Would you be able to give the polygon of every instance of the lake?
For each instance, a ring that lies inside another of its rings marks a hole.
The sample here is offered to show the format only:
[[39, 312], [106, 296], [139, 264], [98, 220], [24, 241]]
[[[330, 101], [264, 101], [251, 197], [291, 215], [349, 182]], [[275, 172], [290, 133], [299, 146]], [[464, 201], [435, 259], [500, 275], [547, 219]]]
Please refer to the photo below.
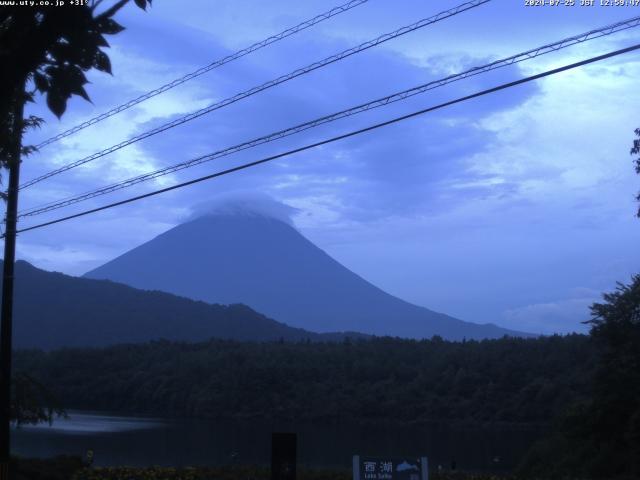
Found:
[[49, 457], [64, 454], [84, 456], [88, 449], [94, 450], [94, 464], [100, 466], [122, 465], [135, 466], [161, 465], [168, 466], [249, 464], [268, 465], [270, 461], [270, 444], [272, 431], [290, 431], [298, 433], [298, 456], [300, 465], [309, 467], [350, 468], [352, 454], [376, 456], [427, 456], [433, 469], [439, 464], [448, 469], [454, 459], [458, 469], [486, 471], [501, 471], [513, 468], [531, 445], [541, 435], [539, 431], [523, 429], [456, 429], [428, 427], [376, 427], [301, 423], [293, 425], [251, 421], [225, 421], [170, 419], [121, 416], [98, 412], [69, 411], [69, 418], [56, 420], [52, 425], [23, 426], [12, 430], [12, 454], [28, 457]]

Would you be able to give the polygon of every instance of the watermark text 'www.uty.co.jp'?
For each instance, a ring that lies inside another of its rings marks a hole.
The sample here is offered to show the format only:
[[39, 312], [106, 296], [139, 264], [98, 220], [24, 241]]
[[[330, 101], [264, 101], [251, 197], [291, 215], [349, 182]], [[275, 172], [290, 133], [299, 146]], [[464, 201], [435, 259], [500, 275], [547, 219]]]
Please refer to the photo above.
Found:
[[84, 6], [89, 4], [89, 0], [0, 0], [0, 6], [13, 6], [36, 7], [48, 6], [52, 7], [71, 6]]

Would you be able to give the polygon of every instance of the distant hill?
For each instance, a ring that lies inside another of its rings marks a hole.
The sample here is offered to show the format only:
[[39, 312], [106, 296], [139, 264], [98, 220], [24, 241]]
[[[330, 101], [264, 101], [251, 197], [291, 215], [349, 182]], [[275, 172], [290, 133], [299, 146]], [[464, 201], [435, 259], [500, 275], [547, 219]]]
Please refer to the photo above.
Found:
[[88, 278], [109, 279], [143, 289], [159, 290], [202, 301], [225, 304], [242, 303], [289, 325], [317, 332], [349, 331], [414, 338], [429, 338], [436, 334], [450, 340], [494, 338], [506, 335], [527, 336], [522, 333], [504, 329], [492, 324], [478, 324], [467, 322], [406, 302], [383, 291], [347, 269], [305, 238], [292, 226], [286, 222], [255, 211], [239, 209], [230, 209], [214, 214], [207, 214], [178, 226], [86, 274]]
[[213, 338], [262, 341], [277, 340], [337, 340], [345, 337], [340, 334], [321, 335], [288, 326], [268, 318], [244, 305], [212, 305], [162, 292], [137, 290], [131, 287], [113, 282], [79, 278], [41, 270], [24, 261], [17, 261], [16, 267], [15, 305], [14, 310], [14, 348], [44, 348], [106, 346], [113, 344], [143, 342], [156, 339], [195, 342]]

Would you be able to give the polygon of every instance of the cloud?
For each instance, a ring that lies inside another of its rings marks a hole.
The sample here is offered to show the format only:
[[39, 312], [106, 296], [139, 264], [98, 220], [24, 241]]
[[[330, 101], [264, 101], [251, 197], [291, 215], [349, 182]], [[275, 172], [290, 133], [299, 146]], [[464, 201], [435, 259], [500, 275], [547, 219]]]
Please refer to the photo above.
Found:
[[[600, 293], [640, 267], [634, 195], [638, 188], [628, 153], [638, 110], [631, 100], [640, 66], [634, 56], [626, 56], [470, 102], [231, 175], [20, 236], [19, 249], [38, 264], [73, 273], [99, 265], [189, 218], [208, 213], [247, 211], [288, 221], [351, 269], [402, 298], [472, 321], [502, 323], [520, 330], [567, 331], [577, 328], [595, 294], [571, 291], [576, 284]], [[491, 2], [485, 6], [341, 61], [130, 147], [87, 168], [64, 174], [23, 192], [20, 208], [99, 187], [114, 180], [202, 155], [388, 94], [618, 20], [618, 9], [574, 9], [561, 16], [553, 9], [524, 9], [517, 3]], [[249, 1], [220, 3], [218, 15], [211, 15], [209, 2], [198, 0], [187, 11], [178, 3], [160, 2], [146, 15], [131, 7], [122, 18], [127, 30], [111, 39], [114, 76], [92, 75], [91, 94], [96, 106], [74, 99], [61, 125], [54, 118], [31, 138], [46, 137], [136, 95], [327, 9], [322, 0], [290, 1], [248, 8]], [[206, 104], [226, 97], [442, 9], [429, 2], [401, 0], [391, 8], [384, 2], [372, 2], [205, 75], [46, 150], [24, 162], [24, 180]], [[169, 183], [191, 179], [398, 116], [533, 73], [620, 47], [638, 36], [632, 31], [598, 40], [457, 83], [372, 111], [177, 173], [158, 182]], [[157, 185], [145, 184], [25, 222], [23, 226], [155, 189]]]
[[28, 242], [22, 242], [18, 250], [19, 258], [27, 261], [42, 269], [52, 271], [61, 271], [67, 273], [82, 274], [85, 270], [85, 265], [90, 265], [100, 260], [103, 254], [108, 252], [100, 251], [95, 248], [85, 248], [58, 246], [50, 246], [38, 244], [34, 244]]
[[[635, 109], [629, 102], [628, 93], [640, 71], [640, 62], [630, 59], [618, 59], [572, 71], [540, 81], [541, 92], [515, 108], [489, 115], [478, 122], [480, 129], [492, 133], [494, 139], [488, 147], [467, 160], [468, 171], [496, 183], [516, 183], [518, 196], [534, 200], [538, 203], [551, 203], [585, 201], [596, 190], [609, 196], [619, 196], [621, 183], [626, 184], [624, 188], [629, 189], [633, 181], [625, 162], [616, 160], [626, 158], [628, 153], [629, 135], [637, 121]], [[582, 54], [566, 53], [560, 58], [546, 59], [534, 68], [527, 65], [521, 66], [526, 74], [589, 56], [601, 51], [602, 47], [591, 45], [582, 47]]]
[[588, 326], [581, 323], [590, 319], [589, 306], [601, 298], [590, 289], [583, 289], [588, 291], [591, 295], [572, 298], [560, 299], [553, 302], [533, 304], [507, 310], [503, 314], [502, 325], [530, 332], [547, 334], [558, 333], [584, 333], [588, 332]]
[[200, 203], [192, 207], [190, 214], [186, 217], [185, 221], [190, 221], [204, 216], [213, 215], [257, 215], [275, 219], [293, 226], [292, 216], [298, 213], [298, 209], [281, 202], [277, 201], [272, 197], [262, 192], [244, 190], [225, 192], [205, 202]]
[[[175, 89], [133, 107], [46, 147], [26, 162], [22, 172], [22, 178], [30, 179], [56, 168], [86, 157], [164, 123], [171, 119], [206, 106], [213, 101], [208, 92], [194, 82], [179, 89]], [[120, 75], [117, 80], [103, 78], [94, 73], [96, 95], [91, 94], [97, 107], [87, 109], [88, 103], [73, 108], [77, 99], [71, 99], [69, 111], [62, 123], [55, 120], [49, 121], [43, 131], [30, 131], [28, 142], [36, 143], [106, 111], [109, 107], [140, 95], [151, 85], [159, 85], [177, 77], [175, 68], [140, 56], [121, 47], [114, 46], [109, 53], [113, 63], [119, 65]], [[167, 158], [150, 149], [146, 140], [128, 146], [60, 175], [51, 178], [25, 191], [21, 199], [21, 207], [28, 207], [86, 191], [157, 169], [168, 161], [172, 163], [176, 158]], [[173, 177], [169, 175], [150, 182], [162, 186], [172, 181]], [[39, 105], [35, 113], [45, 115], [43, 106]]]

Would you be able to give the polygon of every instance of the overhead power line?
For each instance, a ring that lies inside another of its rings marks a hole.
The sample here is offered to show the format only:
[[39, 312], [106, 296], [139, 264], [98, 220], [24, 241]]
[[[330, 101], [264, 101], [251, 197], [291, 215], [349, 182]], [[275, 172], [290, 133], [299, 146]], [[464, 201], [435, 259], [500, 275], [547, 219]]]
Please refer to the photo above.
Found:
[[295, 70], [287, 74], [227, 98], [138, 135], [81, 159], [68, 164], [42, 175], [23, 184], [19, 188], [24, 189], [46, 179], [95, 160], [144, 139], [178, 126], [212, 112], [273, 87], [341, 60], [406, 34], [433, 24], [489, 2], [492, 0], [472, 0], [414, 23], [378, 37], [309, 65]]
[[640, 44], [635, 45], [550, 70], [514, 81], [506, 83], [462, 97], [379, 123], [297, 148], [278, 154], [204, 176], [168, 187], [88, 210], [18, 230], [17, 232], [21, 233], [41, 228], [91, 214], [147, 198], [181, 188], [243, 170], [298, 153], [368, 132], [440, 109], [536, 80], [633, 51], [640, 49]]
[[263, 144], [295, 134], [340, 119], [397, 102], [453, 82], [507, 66], [564, 48], [640, 25], [640, 16], [596, 29], [505, 58], [433, 81], [328, 115], [282, 130], [235, 145], [221, 150], [151, 172], [127, 179], [101, 188], [32, 208], [20, 213], [19, 217], [34, 216], [106, 194], [172, 173], [223, 157]]
[[90, 126], [128, 109], [173, 88], [224, 65], [286, 38], [367, 2], [369, 0], [351, 0], [343, 4], [276, 34], [236, 52], [214, 61], [209, 64], [133, 99], [110, 110], [77, 125], [38, 144], [37, 148], [41, 148], [80, 131]]

